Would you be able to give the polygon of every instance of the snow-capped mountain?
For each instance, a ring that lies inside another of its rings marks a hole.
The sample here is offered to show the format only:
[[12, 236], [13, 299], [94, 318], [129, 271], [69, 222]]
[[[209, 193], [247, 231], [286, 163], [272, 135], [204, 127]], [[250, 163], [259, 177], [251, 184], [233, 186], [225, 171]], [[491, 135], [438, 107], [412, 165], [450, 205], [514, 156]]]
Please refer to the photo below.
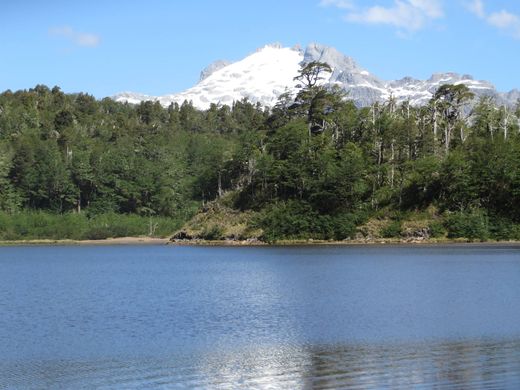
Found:
[[435, 73], [427, 80], [419, 80], [409, 77], [394, 81], [384, 81], [358, 65], [352, 58], [344, 55], [332, 47], [316, 44], [309, 44], [304, 52], [299, 48], [284, 48], [279, 44], [265, 46], [238, 62], [216, 61], [201, 72], [200, 80], [198, 84], [184, 92], [156, 97], [137, 93], [125, 92], [113, 96], [113, 100], [135, 104], [145, 100], [159, 101], [164, 107], [176, 102], [181, 105], [184, 101], [192, 101], [195, 107], [206, 110], [211, 104], [231, 105], [235, 101], [245, 98], [254, 103], [259, 103], [263, 106], [273, 107], [282, 93], [287, 92], [295, 93], [297, 82], [293, 80], [302, 64], [317, 61], [328, 63], [333, 70], [323, 82], [330, 85], [336, 85], [344, 89], [348, 97], [354, 100], [358, 106], [366, 106], [378, 101], [382, 102], [394, 97], [398, 102], [408, 100], [414, 105], [426, 104], [441, 84], [465, 84], [478, 96], [486, 95], [494, 97], [500, 104], [514, 105], [520, 96], [520, 91], [514, 90], [507, 93], [500, 93], [490, 82], [474, 80], [472, 76], [453, 73]]

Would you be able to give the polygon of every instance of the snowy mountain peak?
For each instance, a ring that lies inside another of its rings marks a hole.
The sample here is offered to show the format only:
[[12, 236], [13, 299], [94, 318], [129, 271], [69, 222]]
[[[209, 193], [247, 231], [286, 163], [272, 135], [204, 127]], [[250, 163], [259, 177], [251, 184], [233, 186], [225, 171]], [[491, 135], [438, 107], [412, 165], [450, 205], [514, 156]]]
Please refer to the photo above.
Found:
[[199, 82], [202, 81], [210, 76], [217, 71], [231, 64], [232, 63], [226, 60], [217, 60], [209, 65], [203, 70], [201, 72]]
[[193, 102], [194, 106], [205, 110], [212, 104], [232, 105], [236, 101], [246, 98], [253, 103], [259, 103], [263, 106], [274, 106], [280, 94], [284, 93], [287, 88], [294, 89], [295, 85], [293, 78], [297, 75], [302, 57], [300, 52], [279, 46], [269, 45], [258, 50], [244, 59], [221, 68], [211, 73], [195, 86], [179, 94], [168, 95], [156, 98], [160, 103], [166, 106], [173, 102], [181, 104], [186, 100]]
[[199, 83], [193, 87], [180, 93], [156, 97], [128, 92], [120, 93], [112, 98], [118, 101], [136, 104], [145, 100], [159, 101], [164, 107], [174, 103], [181, 104], [185, 101], [192, 101], [195, 107], [206, 110], [211, 104], [232, 105], [234, 101], [245, 99], [262, 106], [273, 107], [281, 94], [288, 91], [295, 94], [297, 82], [293, 80], [302, 65], [313, 61], [325, 62], [330, 65], [333, 71], [323, 83], [340, 86], [359, 107], [385, 101], [391, 97], [395, 98], [398, 102], [408, 100], [413, 105], [426, 104], [441, 84], [465, 84], [478, 96], [486, 95], [494, 97], [498, 103], [513, 105], [518, 97], [519, 92], [515, 90], [508, 93], [499, 93], [491, 83], [484, 81], [477, 81], [472, 76], [453, 73], [435, 73], [427, 80], [419, 80], [409, 77], [394, 81], [384, 81], [358, 65], [354, 59], [343, 54], [334, 48], [314, 43], [309, 44], [303, 52], [299, 46], [288, 49], [277, 43], [264, 46], [242, 60], [232, 63], [225, 61], [216, 61], [202, 71]]
[[274, 43], [267, 44], [264, 46], [257, 49], [256, 52], [259, 52], [264, 50], [265, 49], [283, 49], [283, 45], [282, 44], [278, 42], [274, 42]]
[[362, 71], [354, 60], [350, 57], [346, 56], [338, 51], [334, 48], [323, 45], [312, 43], [307, 46], [305, 52], [303, 62], [308, 63], [315, 61], [324, 62], [331, 66], [332, 69], [340, 69], [343, 71]]

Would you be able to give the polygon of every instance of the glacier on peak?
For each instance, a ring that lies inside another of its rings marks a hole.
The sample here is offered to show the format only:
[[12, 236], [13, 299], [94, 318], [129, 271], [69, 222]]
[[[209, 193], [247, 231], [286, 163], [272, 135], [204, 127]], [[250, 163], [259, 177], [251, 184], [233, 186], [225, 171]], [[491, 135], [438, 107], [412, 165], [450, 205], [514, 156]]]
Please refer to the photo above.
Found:
[[399, 80], [385, 81], [358, 65], [354, 59], [343, 54], [332, 47], [311, 42], [304, 51], [298, 46], [287, 48], [278, 43], [273, 43], [260, 48], [240, 61], [232, 62], [220, 60], [211, 64], [201, 72], [200, 81], [193, 87], [179, 93], [156, 97], [137, 93], [125, 92], [113, 96], [113, 100], [135, 104], [147, 100], [157, 101], [165, 107], [173, 103], [181, 104], [185, 101], [191, 101], [198, 109], [208, 109], [211, 104], [232, 105], [234, 101], [246, 99], [253, 103], [257, 103], [264, 107], [273, 107], [282, 93], [287, 92], [296, 93], [298, 84], [294, 79], [302, 65], [314, 61], [325, 62], [331, 66], [332, 71], [322, 83], [339, 86], [359, 106], [367, 106], [377, 102], [383, 102], [392, 97], [399, 102], [408, 100], [413, 105], [426, 104], [441, 84], [465, 84], [478, 96], [492, 96], [501, 104], [514, 105], [519, 94], [517, 90], [500, 94], [490, 82], [476, 80], [471, 76], [449, 72], [445, 73], [434, 73], [428, 80], [420, 80], [409, 77], [405, 77]]

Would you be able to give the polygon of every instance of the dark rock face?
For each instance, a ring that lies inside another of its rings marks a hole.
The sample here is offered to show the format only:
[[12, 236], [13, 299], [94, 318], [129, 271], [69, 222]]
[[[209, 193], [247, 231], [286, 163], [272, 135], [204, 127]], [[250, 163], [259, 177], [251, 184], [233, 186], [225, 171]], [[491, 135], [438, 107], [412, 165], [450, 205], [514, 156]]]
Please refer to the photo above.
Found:
[[405, 239], [412, 240], [426, 240], [430, 238], [431, 238], [431, 232], [429, 228], [427, 227], [423, 227], [425, 228], [411, 229], [405, 229], [405, 230], [402, 234]]
[[185, 240], [192, 240], [193, 238], [193, 237], [183, 230], [181, 230], [172, 236], [171, 241], [175, 241], [180, 240], [184, 241]]
[[215, 72], [231, 64], [231, 62], [224, 60], [217, 60], [209, 65], [203, 70], [201, 72], [199, 81], [201, 81], [212, 75]]

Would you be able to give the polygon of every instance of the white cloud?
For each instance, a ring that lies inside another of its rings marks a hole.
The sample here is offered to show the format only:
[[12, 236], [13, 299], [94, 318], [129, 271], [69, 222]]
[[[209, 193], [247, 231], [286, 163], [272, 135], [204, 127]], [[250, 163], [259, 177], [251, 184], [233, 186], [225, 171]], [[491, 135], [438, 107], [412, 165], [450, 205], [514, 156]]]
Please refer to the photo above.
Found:
[[483, 0], [474, 0], [466, 5], [469, 10], [480, 18], [486, 21], [486, 23], [512, 36], [517, 39], [520, 39], [520, 16], [517, 15], [504, 10], [488, 14], [485, 12], [485, 8]]
[[511, 35], [516, 39], [520, 39], [520, 18], [518, 15], [510, 13], [504, 10], [490, 14], [487, 18], [487, 22], [491, 25], [502, 30]]
[[321, 0], [319, 5], [323, 7], [333, 6], [340, 9], [353, 9], [354, 5], [352, 1], [350, 0]]
[[444, 17], [444, 13], [441, 1], [437, 0], [409, 0], [410, 5], [423, 12], [429, 17], [433, 19]]
[[392, 5], [387, 7], [378, 5], [362, 8], [355, 7], [354, 1], [336, 0], [321, 0], [320, 5], [327, 6], [334, 6], [341, 9], [348, 9], [349, 11], [344, 19], [350, 22], [378, 25], [376, 24], [390, 25], [396, 27], [401, 31], [413, 32], [422, 29], [432, 20], [440, 18], [444, 16], [441, 0], [394, 0]]
[[493, 13], [488, 16], [487, 20], [489, 24], [498, 28], [503, 29], [513, 28], [518, 25], [520, 21], [519, 17], [515, 15], [504, 10]]
[[474, 13], [474, 14], [480, 18], [485, 18], [485, 13], [484, 4], [482, 0], [474, 0], [472, 1], [467, 3], [466, 6], [470, 12]]
[[95, 34], [78, 32], [74, 30], [68, 26], [64, 26], [60, 27], [55, 27], [50, 29], [49, 33], [54, 36], [62, 37], [67, 39], [73, 43], [78, 46], [85, 47], [96, 47], [100, 44], [101, 40], [100, 36]]
[[83, 34], [78, 34], [76, 37], [76, 43], [81, 46], [94, 47], [98, 46], [100, 42], [100, 38], [98, 35], [87, 33], [81, 33]]

